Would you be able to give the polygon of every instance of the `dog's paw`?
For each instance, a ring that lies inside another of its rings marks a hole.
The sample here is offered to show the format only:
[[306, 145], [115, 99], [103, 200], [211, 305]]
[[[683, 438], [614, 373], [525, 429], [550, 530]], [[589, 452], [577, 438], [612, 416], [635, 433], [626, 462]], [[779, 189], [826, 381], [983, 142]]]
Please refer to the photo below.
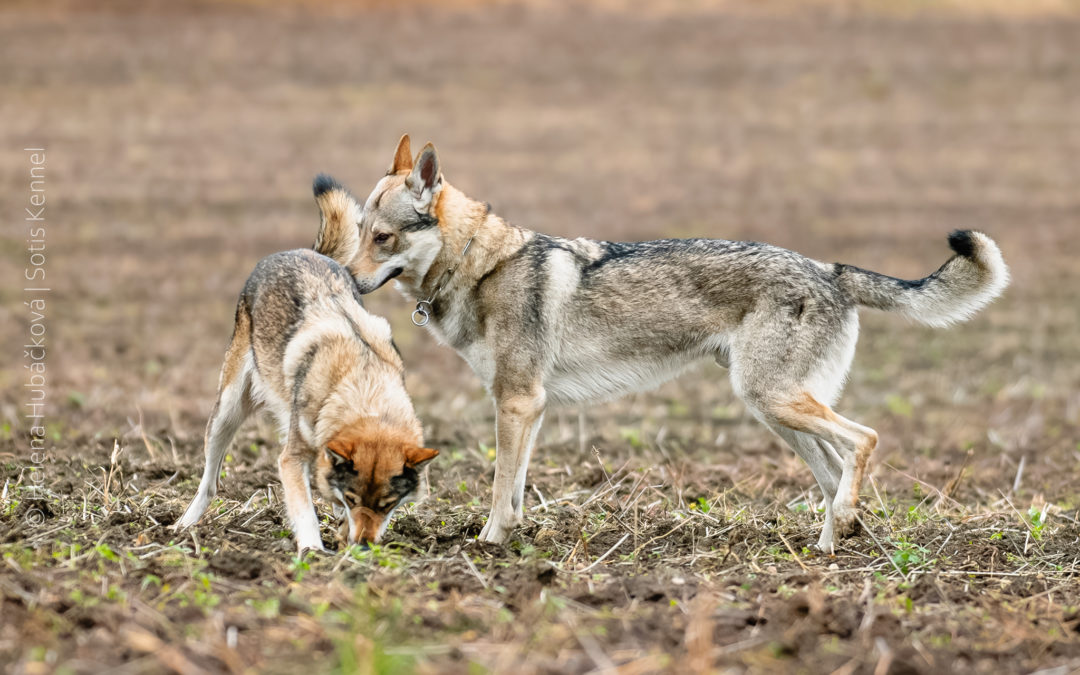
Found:
[[851, 506], [846, 508], [834, 510], [834, 531], [837, 536], [844, 537], [850, 536], [856, 532], [859, 524], [857, 510]]
[[486, 543], [501, 544], [505, 543], [508, 539], [514, 525], [502, 526], [494, 524], [494, 520], [489, 519], [482, 530], [479, 536], [479, 540]]
[[830, 556], [835, 556], [834, 533], [833, 524], [827, 520], [824, 524], [817, 543], [811, 546], [812, 549], [823, 555]]
[[193, 500], [184, 513], [171, 527], [172, 531], [178, 532], [188, 528], [194, 525], [201, 519], [207, 508], [209, 501], [199, 495]]
[[189, 513], [184, 513], [186, 514], [176, 521], [170, 528], [174, 532], [181, 532], [196, 524], [200, 518], [191, 516]]
[[816, 543], [811, 545], [810, 548], [820, 554], [831, 557], [835, 557], [835, 547], [834, 542], [830, 539], [828, 542], [820, 540]]
[[309, 553], [313, 553], [321, 555], [332, 554], [323, 545], [320, 540], [317, 544], [313, 542], [302, 544], [298, 544], [297, 550], [298, 552], [298, 556], [302, 559]]

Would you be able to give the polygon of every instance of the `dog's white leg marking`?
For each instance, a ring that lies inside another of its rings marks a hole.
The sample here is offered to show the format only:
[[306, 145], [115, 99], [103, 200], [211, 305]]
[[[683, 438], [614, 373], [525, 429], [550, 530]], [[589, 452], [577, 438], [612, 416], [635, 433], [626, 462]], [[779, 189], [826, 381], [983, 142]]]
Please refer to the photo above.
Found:
[[821, 449], [831, 471], [838, 484], [843, 468], [843, 463], [839, 454], [833, 445], [823, 439], [815, 437], [815, 440]]
[[[823, 439], [811, 436], [820, 448], [824, 456], [828, 469], [832, 475], [836, 484], [838, 485], [842, 474], [843, 463], [836, 449], [829, 443]], [[818, 506], [819, 510], [824, 509], [828, 510], [830, 507], [830, 503], [834, 497], [829, 497], [823, 496], [822, 502]]]
[[496, 464], [491, 513], [480, 535], [481, 540], [494, 543], [504, 543], [513, 527], [521, 517], [520, 507], [515, 511], [514, 503], [515, 487], [519, 480], [523, 488], [527, 469], [529, 441], [539, 427], [539, 422], [544, 410], [545, 398], [543, 389], [533, 393], [504, 396], [496, 401]]
[[823, 503], [825, 511], [823, 528], [817, 544], [819, 550], [830, 554], [834, 553], [834, 504], [840, 480], [840, 471], [833, 468], [827, 445], [812, 435], [795, 431], [773, 422], [769, 427], [779, 436], [804, 460], [811, 470], [823, 494]]
[[324, 551], [320, 534], [318, 521], [310, 490], [309, 462], [302, 444], [294, 436], [283, 451], [278, 461], [287, 513], [297, 542], [298, 552], [302, 555], [305, 549]]
[[515, 477], [512, 504], [514, 512], [514, 524], [519, 525], [524, 522], [523, 505], [525, 487], [527, 471], [532, 451], [535, 445], [539, 431], [542, 425], [543, 417], [542, 411], [529, 430], [526, 442], [522, 450], [524, 456], [518, 462], [518, 468]]
[[222, 387], [207, 425], [204, 444], [205, 458], [204, 470], [197, 493], [183, 515], [173, 526], [174, 530], [184, 529], [193, 525], [200, 519], [215, 497], [222, 464], [227, 450], [237, 430], [250, 413], [253, 408], [249, 389], [250, 363], [245, 362], [234, 376], [232, 382]]

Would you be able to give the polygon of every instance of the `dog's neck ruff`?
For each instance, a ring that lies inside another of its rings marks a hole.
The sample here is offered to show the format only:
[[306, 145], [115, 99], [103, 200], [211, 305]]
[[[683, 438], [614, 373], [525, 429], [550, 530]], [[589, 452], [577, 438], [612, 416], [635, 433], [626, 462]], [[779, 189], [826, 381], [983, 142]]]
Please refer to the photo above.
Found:
[[[458, 267], [458, 265], [443, 272], [430, 296], [425, 300], [419, 300], [411, 317], [413, 324], [419, 327], [427, 326], [434, 310], [433, 304], [446, 283], [453, 275]], [[487, 203], [485, 212], [480, 223], [461, 251], [460, 257], [463, 261], [471, 244], [483, 226], [491, 210], [491, 206]]]

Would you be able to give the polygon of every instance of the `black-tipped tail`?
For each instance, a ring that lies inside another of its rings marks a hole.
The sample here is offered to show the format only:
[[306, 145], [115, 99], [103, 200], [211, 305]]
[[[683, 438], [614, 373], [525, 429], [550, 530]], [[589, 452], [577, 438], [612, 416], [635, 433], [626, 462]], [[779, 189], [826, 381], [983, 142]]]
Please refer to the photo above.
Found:
[[968, 230], [955, 230], [948, 235], [948, 244], [954, 252], [966, 258], [974, 258], [976, 250], [976, 242], [972, 231]]
[[321, 222], [314, 248], [318, 252], [331, 258], [343, 265], [348, 266], [359, 251], [359, 233], [358, 226], [362, 210], [360, 205], [347, 189], [327, 174], [320, 174], [313, 180], [313, 193], [321, 214]]
[[936, 272], [922, 279], [911, 281], [899, 279], [845, 265], [836, 265], [837, 282], [850, 298], [860, 305], [888, 311], [896, 311], [922, 323], [933, 326], [945, 326], [968, 318], [999, 295], [1008, 284], [1009, 274], [998, 247], [990, 237], [978, 231], [958, 230], [948, 235], [948, 245], [957, 254], [943, 264]]

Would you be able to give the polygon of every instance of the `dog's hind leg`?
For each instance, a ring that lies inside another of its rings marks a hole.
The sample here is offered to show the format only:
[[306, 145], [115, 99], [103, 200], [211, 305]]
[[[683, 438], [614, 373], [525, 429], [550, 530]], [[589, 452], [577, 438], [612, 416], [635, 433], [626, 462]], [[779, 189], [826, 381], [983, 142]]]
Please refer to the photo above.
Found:
[[757, 417], [778, 433], [783, 429], [814, 437], [813, 447], [799, 436], [792, 446], [811, 465], [822, 487], [835, 481], [836, 485], [831, 501], [833, 532], [826, 526], [819, 541], [820, 548], [830, 554], [835, 548], [830, 534], [844, 535], [854, 526], [859, 487], [870, 456], [877, 443], [875, 432], [835, 413], [826, 403], [832, 403], [838, 395], [851, 360], [858, 331], [857, 317], [853, 310], [839, 316], [827, 306], [816, 308], [811, 302], [795, 321], [778, 314], [775, 309], [747, 317], [741, 330], [733, 342], [732, 383], [735, 390]]
[[[838, 483], [842, 475], [843, 467], [843, 463], [837, 451], [829, 442], [817, 437], [810, 436], [821, 450], [823, 457], [836, 481]], [[826, 501], [831, 501], [832, 498], [823, 496], [823, 501], [818, 505], [819, 510], [826, 509]]]
[[218, 479], [226, 452], [238, 428], [250, 414], [253, 408], [250, 389], [252, 364], [249, 350], [235, 338], [227, 353], [221, 376], [221, 385], [218, 397], [210, 416], [205, 435], [205, 466], [197, 493], [182, 517], [174, 524], [173, 529], [182, 529], [196, 524], [216, 496]]
[[[789, 429], [813, 435], [831, 445], [839, 452], [842, 462], [842, 471], [832, 506], [835, 532], [840, 535], [848, 533], [854, 526], [859, 489], [870, 457], [877, 444], [878, 437], [875, 431], [838, 415], [807, 392], [801, 392], [775, 399], [763, 411], [770, 424], [778, 424]], [[822, 550], [832, 553], [832, 549], [823, 537]]]
[[815, 436], [793, 430], [779, 424], [771, 423], [770, 428], [787, 443], [810, 468], [823, 494], [824, 520], [822, 531], [817, 544], [820, 550], [832, 550], [834, 546], [834, 503], [841, 478], [841, 469], [834, 462], [830, 454], [835, 456], [835, 452], [828, 445]]

